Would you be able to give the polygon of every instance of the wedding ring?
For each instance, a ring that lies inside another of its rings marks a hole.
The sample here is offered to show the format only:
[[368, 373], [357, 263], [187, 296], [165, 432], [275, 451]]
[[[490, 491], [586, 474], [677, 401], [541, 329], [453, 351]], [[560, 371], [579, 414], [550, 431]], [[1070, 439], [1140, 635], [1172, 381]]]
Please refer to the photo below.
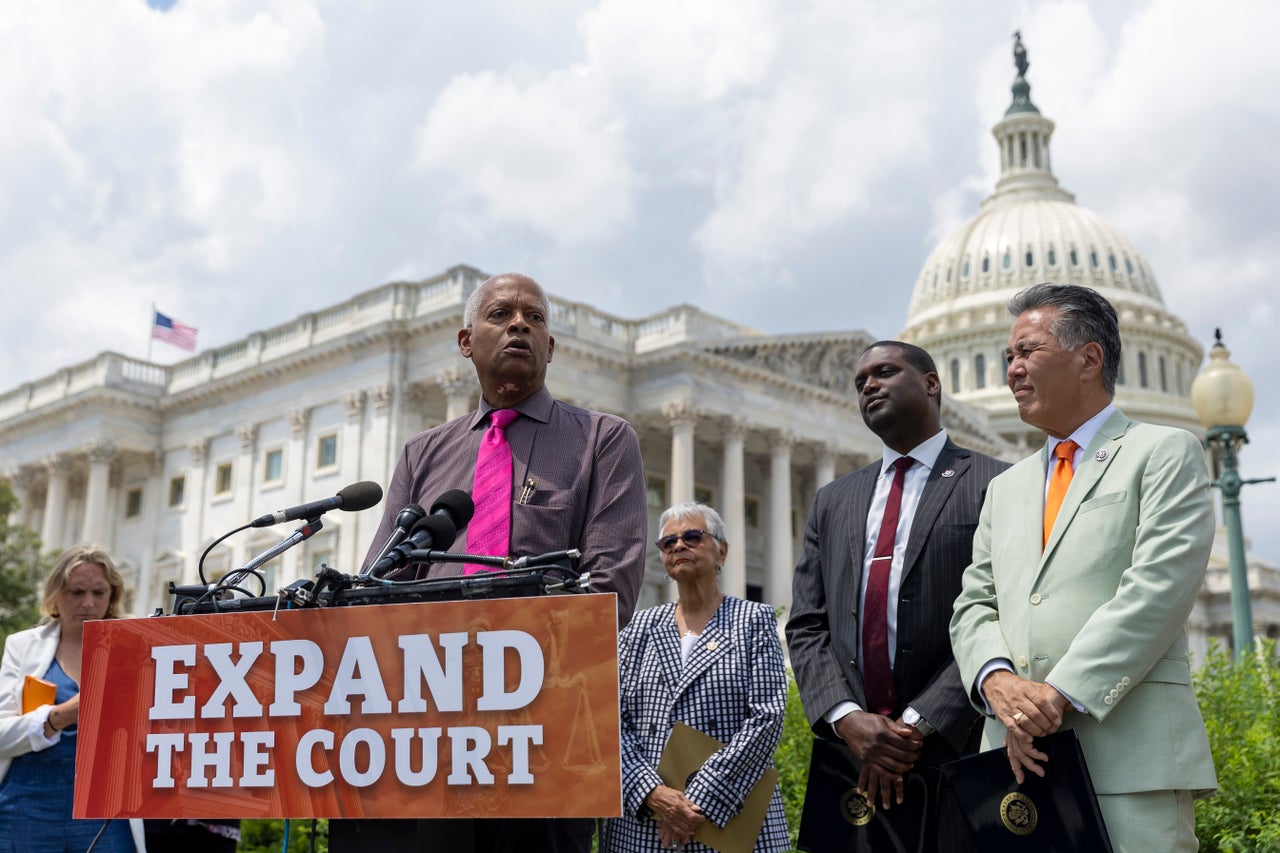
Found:
[[1019, 711], [1014, 714], [1012, 718], [1016, 726], [1020, 724], [1024, 716], [1023, 712]]

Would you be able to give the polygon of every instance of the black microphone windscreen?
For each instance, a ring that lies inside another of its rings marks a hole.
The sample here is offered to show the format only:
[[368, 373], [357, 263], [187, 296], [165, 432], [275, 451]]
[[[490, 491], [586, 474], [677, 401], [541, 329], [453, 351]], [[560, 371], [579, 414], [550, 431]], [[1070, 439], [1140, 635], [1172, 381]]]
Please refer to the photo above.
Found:
[[[451, 519], [445, 515], [428, 515], [415, 524], [409, 538], [423, 542], [423, 547], [438, 550], [447, 550], [453, 543], [457, 536], [457, 528]], [[420, 534], [425, 531], [429, 534], [429, 539], [425, 540]]]
[[466, 526], [474, 515], [475, 507], [471, 497], [467, 492], [457, 489], [444, 492], [431, 507], [431, 513], [434, 514], [441, 510], [445, 511], [453, 520], [456, 528], [462, 528]]
[[419, 505], [415, 503], [410, 503], [401, 510], [397, 517], [396, 523], [398, 527], [409, 529], [420, 519], [426, 515], [426, 511]]
[[362, 481], [344, 487], [337, 494], [343, 501], [341, 508], [344, 511], [362, 511], [375, 505], [382, 499], [383, 493], [382, 487], [373, 481]]

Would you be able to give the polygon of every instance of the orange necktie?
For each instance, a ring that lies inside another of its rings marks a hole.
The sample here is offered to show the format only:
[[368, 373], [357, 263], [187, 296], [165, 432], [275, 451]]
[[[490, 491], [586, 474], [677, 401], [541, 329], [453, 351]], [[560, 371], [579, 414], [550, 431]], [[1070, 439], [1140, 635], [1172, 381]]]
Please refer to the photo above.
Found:
[[1054, 452], [1056, 459], [1054, 470], [1049, 483], [1045, 504], [1042, 547], [1047, 543], [1073, 475], [1072, 459], [1079, 445], [1073, 441], [1067, 440], [1059, 443], [1055, 448]]

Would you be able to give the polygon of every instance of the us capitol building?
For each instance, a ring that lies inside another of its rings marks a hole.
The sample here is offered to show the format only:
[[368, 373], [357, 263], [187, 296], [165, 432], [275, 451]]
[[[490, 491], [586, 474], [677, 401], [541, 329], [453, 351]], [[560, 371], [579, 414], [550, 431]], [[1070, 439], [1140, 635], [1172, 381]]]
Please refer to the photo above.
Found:
[[[0, 473], [20, 499], [15, 521], [35, 529], [51, 550], [86, 541], [101, 543], [118, 561], [128, 586], [126, 610], [140, 616], [169, 606], [169, 582], [196, 583], [199, 556], [216, 538], [267, 512], [321, 498], [357, 480], [385, 483], [407, 438], [474, 409], [480, 392], [471, 367], [457, 352], [456, 337], [467, 297], [488, 275], [460, 265], [424, 281], [390, 283], [166, 367], [110, 351], [0, 394]], [[809, 506], [818, 487], [880, 457], [880, 442], [861, 422], [853, 386], [853, 369], [863, 348], [883, 336], [859, 330], [771, 336], [685, 304], [633, 320], [548, 295], [557, 355], [546, 380], [551, 393], [566, 402], [623, 415], [637, 428], [645, 463], [652, 540], [660, 511], [673, 502], [696, 499], [715, 505], [724, 516], [731, 547], [722, 584], [728, 592], [786, 607]], [[1180, 426], [1202, 436], [1188, 393], [1204, 352], [1180, 320], [1165, 307], [1147, 260], [1122, 233], [1059, 187], [1050, 167], [1049, 144], [1054, 125], [1032, 104], [1020, 42], [1012, 105], [995, 129], [1002, 175], [977, 216], [933, 250], [916, 281], [902, 338], [929, 349], [939, 366], [944, 388], [943, 423], [957, 443], [1012, 461], [1035, 450], [1044, 437], [1021, 423], [1004, 381], [1003, 352], [1010, 322], [1004, 304], [1016, 289], [1046, 280], [1087, 284], [1104, 293], [1119, 310], [1125, 349], [1116, 403], [1137, 419]], [[384, 507], [358, 513], [329, 512], [319, 533], [264, 566], [269, 593], [326, 563], [352, 575], [359, 569]], [[1220, 536], [1191, 625], [1197, 652], [1211, 635], [1231, 642], [1225, 537]], [[294, 529], [287, 524], [243, 532], [214, 547], [205, 561], [206, 579], [214, 580], [278, 543]], [[1258, 632], [1280, 635], [1280, 569], [1251, 557], [1249, 571]], [[651, 552], [639, 606], [655, 604], [670, 594], [660, 562]]]

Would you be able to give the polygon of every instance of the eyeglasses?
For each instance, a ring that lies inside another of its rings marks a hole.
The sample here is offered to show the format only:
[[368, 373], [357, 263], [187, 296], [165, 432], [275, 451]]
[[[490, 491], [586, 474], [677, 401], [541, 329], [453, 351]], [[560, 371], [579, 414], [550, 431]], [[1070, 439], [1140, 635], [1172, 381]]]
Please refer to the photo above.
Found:
[[698, 545], [705, 536], [712, 537], [710, 532], [698, 529], [690, 529], [677, 534], [672, 534], [659, 538], [655, 543], [656, 547], [663, 553], [670, 551], [679, 539], [687, 545], [691, 547]]

